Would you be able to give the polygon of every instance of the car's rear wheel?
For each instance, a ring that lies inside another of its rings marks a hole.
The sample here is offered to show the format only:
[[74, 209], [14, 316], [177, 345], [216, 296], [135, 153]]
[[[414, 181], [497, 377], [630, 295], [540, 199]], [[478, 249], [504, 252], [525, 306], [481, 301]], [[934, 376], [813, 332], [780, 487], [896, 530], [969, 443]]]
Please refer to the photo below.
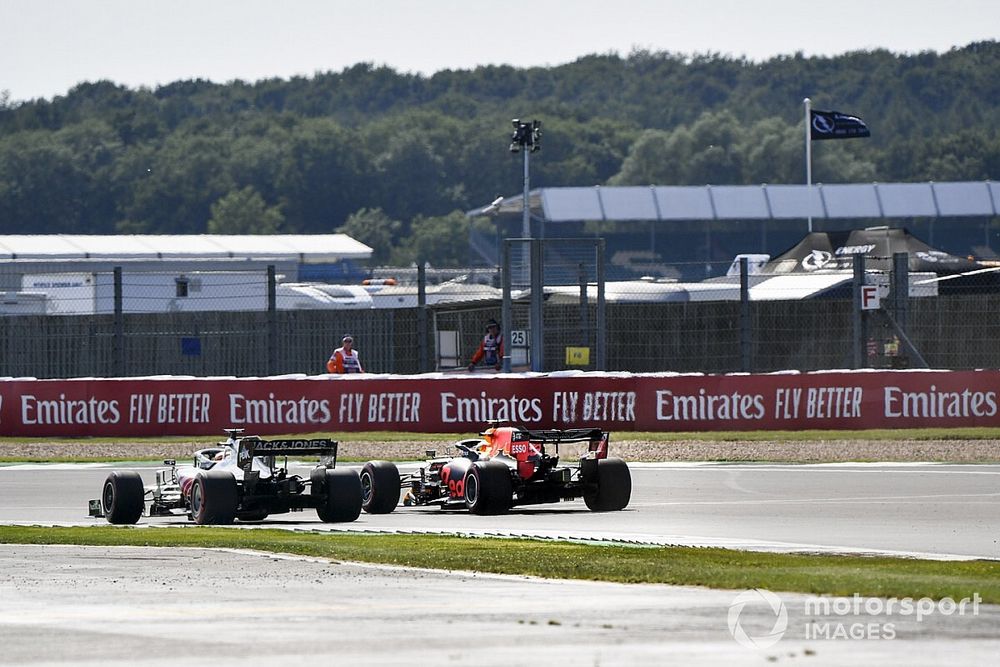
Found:
[[365, 512], [373, 514], [387, 514], [392, 512], [398, 504], [401, 490], [399, 473], [397, 467], [390, 461], [369, 461], [363, 468], [360, 474], [360, 480], [362, 492], [362, 507]]
[[348, 522], [356, 520], [360, 515], [362, 507], [362, 492], [359, 474], [354, 469], [320, 469], [313, 472], [311, 494], [322, 496], [317, 507], [317, 514], [322, 521], [330, 523], [337, 522]]
[[494, 460], [477, 461], [470, 466], [464, 478], [464, 495], [466, 507], [474, 514], [483, 515], [494, 515], [506, 513], [511, 508], [513, 491], [510, 468], [504, 463]]
[[142, 480], [139, 474], [134, 471], [116, 471], [109, 474], [103, 486], [101, 499], [103, 511], [108, 522], [112, 524], [136, 524], [143, 513], [145, 502], [145, 492]]
[[588, 508], [594, 511], [616, 511], [624, 509], [629, 504], [632, 486], [630, 472], [625, 461], [619, 458], [612, 457], [598, 460], [592, 486], [584, 491], [584, 500]]
[[194, 522], [200, 525], [221, 525], [232, 524], [237, 515], [238, 499], [238, 491], [236, 479], [230, 472], [210, 470], [198, 474], [193, 483], [189, 497], [191, 513]]

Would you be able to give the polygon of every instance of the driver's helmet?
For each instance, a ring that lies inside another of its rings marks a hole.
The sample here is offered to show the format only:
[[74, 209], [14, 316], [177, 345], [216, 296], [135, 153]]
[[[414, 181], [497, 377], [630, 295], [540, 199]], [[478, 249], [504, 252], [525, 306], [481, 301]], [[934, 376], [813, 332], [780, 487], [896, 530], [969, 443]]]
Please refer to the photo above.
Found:
[[218, 462], [223, 460], [227, 454], [227, 448], [210, 448], [197, 451], [194, 455], [196, 467], [204, 470], [208, 470], [215, 466]]

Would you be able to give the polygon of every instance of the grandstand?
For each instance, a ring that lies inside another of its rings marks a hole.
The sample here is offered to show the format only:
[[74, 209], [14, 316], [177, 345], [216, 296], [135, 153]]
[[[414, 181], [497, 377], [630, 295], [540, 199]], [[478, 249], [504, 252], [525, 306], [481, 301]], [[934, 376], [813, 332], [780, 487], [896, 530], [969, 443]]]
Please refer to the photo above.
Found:
[[[646, 275], [698, 281], [723, 274], [734, 256], [741, 253], [779, 254], [797, 243], [807, 231], [810, 215], [813, 231], [840, 231], [888, 224], [906, 228], [930, 244], [954, 255], [993, 259], [1000, 248], [1000, 227], [994, 226], [1000, 211], [1000, 182], [816, 184], [811, 188], [796, 184], [737, 186], [656, 186], [539, 188], [529, 193], [533, 235], [553, 237], [601, 236], [607, 240], [608, 280], [627, 280]], [[492, 216], [504, 236], [520, 236], [523, 196], [504, 197], [500, 203], [468, 211], [469, 216]], [[474, 233], [472, 246], [488, 265], [497, 263], [496, 234]]]

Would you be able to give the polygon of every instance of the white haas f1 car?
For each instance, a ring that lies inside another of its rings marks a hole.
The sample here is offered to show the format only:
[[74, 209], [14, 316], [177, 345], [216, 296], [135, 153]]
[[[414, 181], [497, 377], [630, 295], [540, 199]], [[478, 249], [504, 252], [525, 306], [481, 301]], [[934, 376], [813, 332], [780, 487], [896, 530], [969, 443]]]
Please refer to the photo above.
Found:
[[[178, 466], [172, 459], [163, 462], [170, 467], [157, 470], [154, 485], [147, 488], [136, 471], [116, 471], [109, 474], [103, 486], [101, 498], [89, 502], [90, 516], [105, 517], [111, 524], [135, 524], [145, 512], [148, 516], [187, 516], [197, 524], [230, 524], [236, 519], [243, 521], [260, 521], [269, 515], [313, 508], [324, 522], [344, 522], [356, 520], [361, 513], [362, 493], [359, 474], [354, 470], [336, 468], [338, 442], [327, 439], [263, 440], [257, 436], [243, 436], [243, 429], [227, 429], [228, 438], [216, 446], [194, 452], [193, 466]], [[287, 460], [288, 455], [319, 455], [320, 462], [307, 479], [288, 473]], [[277, 457], [284, 457], [284, 464], [276, 465]]]
[[[466, 508], [477, 514], [489, 515], [506, 513], [512, 506], [551, 503], [582, 497], [592, 511], [615, 511], [624, 509], [629, 503], [631, 492], [631, 476], [627, 465], [623, 459], [608, 457], [609, 434], [598, 429], [550, 430], [529, 430], [522, 427], [490, 425], [478, 438], [455, 443], [461, 454], [454, 457], [436, 457], [435, 451], [428, 452], [430, 460], [417, 471], [401, 478], [395, 465], [387, 461], [370, 461], [361, 472], [363, 507], [368, 513], [389, 513], [397, 506], [401, 487], [406, 490], [404, 505], [434, 505], [443, 508]], [[578, 462], [561, 466], [558, 451], [560, 443], [588, 443], [588, 450]], [[555, 451], [553, 455], [546, 451], [547, 445]]]

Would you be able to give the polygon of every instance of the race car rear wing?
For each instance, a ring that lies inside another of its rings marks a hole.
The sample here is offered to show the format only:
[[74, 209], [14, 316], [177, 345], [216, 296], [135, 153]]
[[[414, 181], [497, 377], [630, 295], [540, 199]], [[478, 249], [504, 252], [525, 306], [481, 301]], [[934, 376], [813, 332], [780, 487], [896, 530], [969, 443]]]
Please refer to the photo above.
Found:
[[339, 443], [330, 439], [286, 439], [266, 441], [256, 437], [248, 437], [240, 439], [237, 456], [237, 465], [245, 471], [249, 472], [254, 457], [284, 456], [295, 455], [318, 455], [320, 459], [320, 464], [329, 468], [335, 468]]
[[514, 436], [513, 440], [525, 440], [534, 443], [551, 443], [555, 445], [557, 453], [560, 443], [589, 442], [588, 452], [589, 458], [606, 458], [608, 454], [608, 443], [610, 434], [598, 428], [591, 429], [561, 429], [538, 430], [520, 429], [519, 433]]
[[599, 440], [606, 435], [602, 430], [597, 428], [589, 429], [563, 429], [533, 430], [521, 428], [520, 432], [533, 442], [581, 442]]

